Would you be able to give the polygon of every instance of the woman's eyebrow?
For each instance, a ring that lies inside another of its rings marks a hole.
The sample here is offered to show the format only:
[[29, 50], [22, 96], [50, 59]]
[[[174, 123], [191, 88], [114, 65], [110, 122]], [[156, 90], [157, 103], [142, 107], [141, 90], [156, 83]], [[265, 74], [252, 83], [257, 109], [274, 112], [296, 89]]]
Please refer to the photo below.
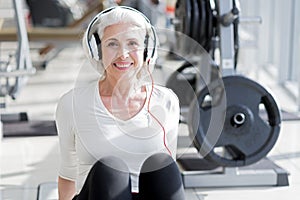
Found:
[[135, 41], [139, 41], [139, 39], [137, 38], [127, 38], [126, 41], [130, 41], [134, 40]]
[[[130, 41], [134, 41], [139, 42], [143, 40], [141, 38], [139, 41], [139, 39], [135, 37], [130, 37], [132, 38], [126, 38], [125, 40], [126, 42]], [[106, 38], [108, 39], [104, 40], [104, 43], [111, 42], [118, 42], [120, 41], [116, 38]]]
[[108, 39], [104, 40], [104, 42], [119, 41], [115, 38], [106, 38]]

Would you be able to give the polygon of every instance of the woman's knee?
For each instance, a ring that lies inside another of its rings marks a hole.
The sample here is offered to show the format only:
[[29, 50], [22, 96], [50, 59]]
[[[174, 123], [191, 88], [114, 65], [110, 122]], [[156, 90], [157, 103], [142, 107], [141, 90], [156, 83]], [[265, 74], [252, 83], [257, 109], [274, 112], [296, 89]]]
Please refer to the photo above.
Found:
[[171, 165], [176, 165], [176, 164], [172, 157], [169, 155], [165, 153], [156, 153], [158, 154], [154, 154], [147, 158], [144, 162], [141, 169], [141, 173], [151, 172], [152, 171], [156, 171], [162, 169]]
[[180, 200], [184, 200], [184, 192], [181, 174], [176, 163], [170, 155], [160, 153], [153, 155], [146, 159], [142, 167], [139, 182], [140, 194], [142, 198], [146, 200], [149, 199], [159, 199]]
[[129, 170], [128, 167], [124, 161], [116, 157], [106, 157], [98, 160], [93, 166], [90, 171], [90, 175], [93, 180], [97, 182], [100, 180], [109, 180], [115, 181], [120, 179], [124, 180], [122, 182], [126, 181], [127, 182], [130, 178]]
[[89, 173], [85, 183], [78, 197], [81, 197], [78, 199], [123, 199], [121, 200], [131, 199], [131, 184], [130, 177], [126, 163], [120, 159], [115, 157], [106, 157], [100, 159], [94, 164]]

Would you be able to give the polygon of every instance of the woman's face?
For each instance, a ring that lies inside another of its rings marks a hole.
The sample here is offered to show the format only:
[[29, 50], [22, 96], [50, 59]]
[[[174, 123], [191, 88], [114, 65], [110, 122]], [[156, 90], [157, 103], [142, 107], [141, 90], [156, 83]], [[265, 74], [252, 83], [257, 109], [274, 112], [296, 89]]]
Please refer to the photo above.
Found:
[[143, 64], [143, 57], [145, 34], [145, 30], [143, 30], [134, 25], [126, 23], [121, 24], [116, 24], [109, 26], [104, 29], [103, 36], [101, 40], [102, 56], [102, 60], [103, 64], [106, 69], [106, 73], [107, 77], [113, 78], [117, 80], [121, 78], [120, 77], [140, 69]]

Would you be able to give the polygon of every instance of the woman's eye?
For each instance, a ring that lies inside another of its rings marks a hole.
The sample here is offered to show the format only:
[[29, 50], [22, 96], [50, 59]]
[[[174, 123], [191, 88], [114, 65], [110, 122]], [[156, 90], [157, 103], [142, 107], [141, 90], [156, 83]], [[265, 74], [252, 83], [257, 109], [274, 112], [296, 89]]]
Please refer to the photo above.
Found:
[[129, 41], [128, 45], [131, 47], [138, 47], [139, 46], [138, 42], [134, 41]]
[[109, 47], [115, 48], [119, 47], [119, 44], [116, 42], [110, 42], [106, 45]]

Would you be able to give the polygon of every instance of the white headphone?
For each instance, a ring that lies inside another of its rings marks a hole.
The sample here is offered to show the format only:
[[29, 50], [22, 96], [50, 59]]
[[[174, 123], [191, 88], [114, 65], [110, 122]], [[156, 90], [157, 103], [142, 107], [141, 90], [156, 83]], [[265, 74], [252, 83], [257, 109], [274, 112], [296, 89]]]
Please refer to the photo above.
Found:
[[[144, 42], [145, 46], [144, 51], [144, 62], [147, 62], [147, 64], [154, 63], [152, 62], [156, 60], [157, 52], [157, 45], [158, 45], [156, 32], [154, 28], [151, 24], [149, 19], [143, 14], [137, 10], [133, 8], [125, 6], [115, 6], [106, 9], [96, 15], [90, 23], [84, 36], [83, 40], [84, 46], [85, 44], [90, 57], [91, 58], [97, 61], [100, 61], [102, 57], [101, 48], [101, 41], [99, 35], [97, 31], [97, 27], [93, 26], [98, 23], [101, 19], [102, 15], [107, 13], [117, 8], [125, 9], [133, 11], [137, 13], [143, 17], [151, 29], [152, 34], [147, 31]], [[153, 48], [152, 52], [149, 57], [148, 52], [149, 38], [153, 38]]]

